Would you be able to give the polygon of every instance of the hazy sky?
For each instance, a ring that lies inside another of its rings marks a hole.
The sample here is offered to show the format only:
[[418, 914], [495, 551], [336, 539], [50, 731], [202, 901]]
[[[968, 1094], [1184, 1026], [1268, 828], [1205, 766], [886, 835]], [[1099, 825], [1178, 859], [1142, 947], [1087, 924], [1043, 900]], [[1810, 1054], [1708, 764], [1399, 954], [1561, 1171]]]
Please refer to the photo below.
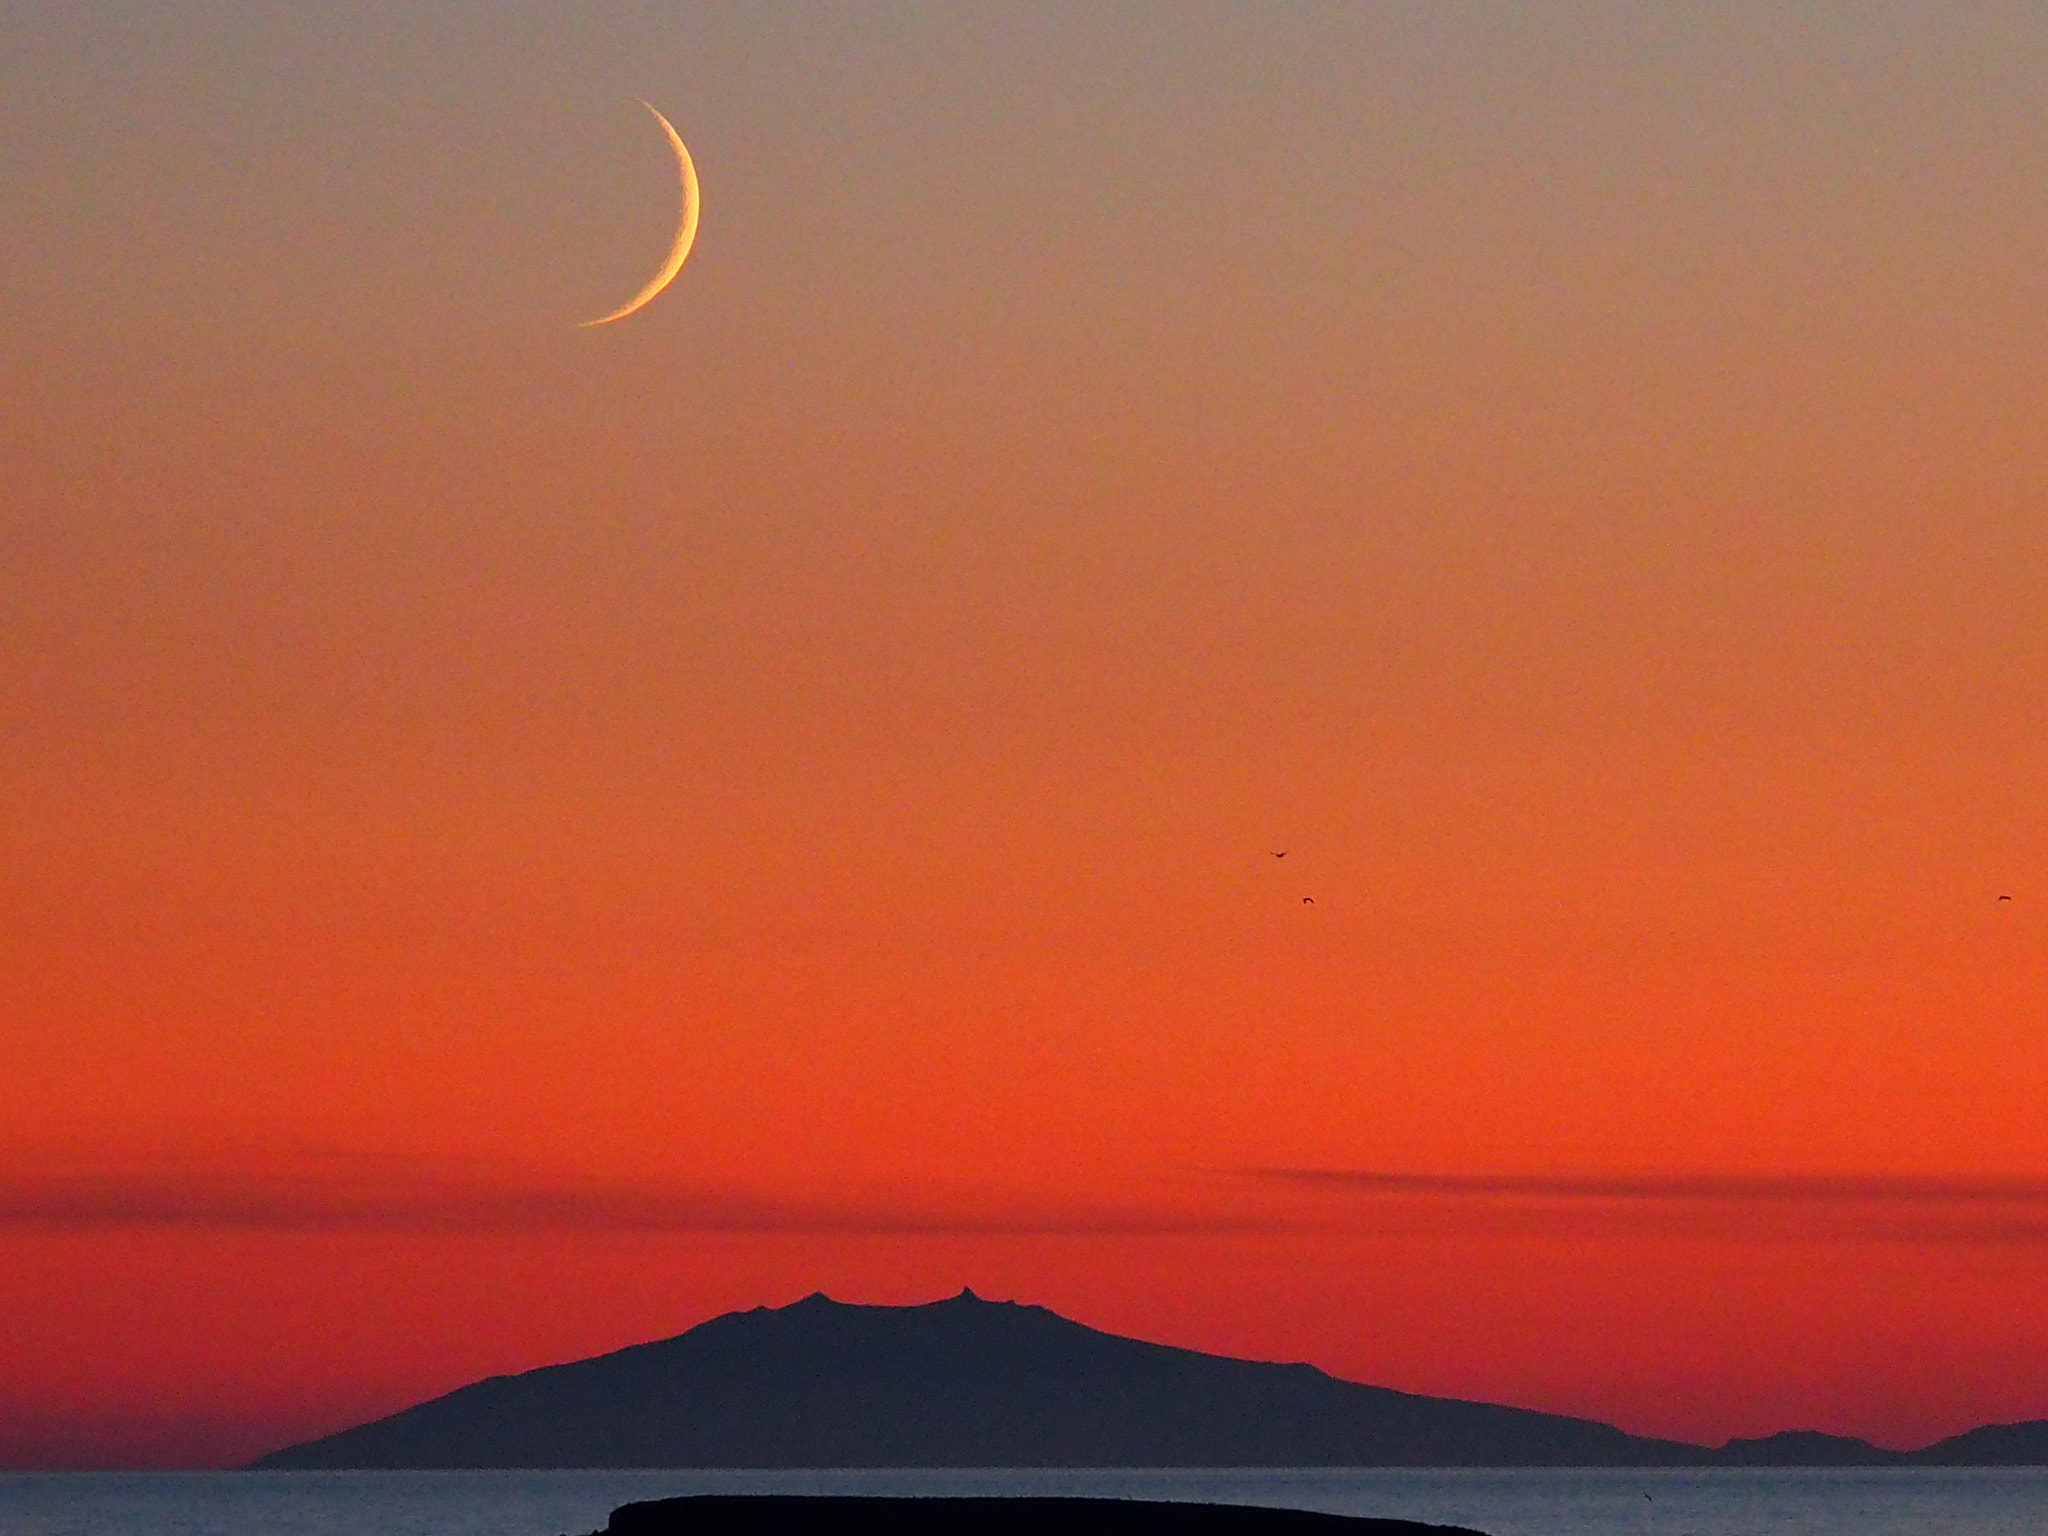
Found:
[[[654, 5], [0, 5], [0, 1078], [14, 1085], [0, 1156], [0, 1463], [240, 1457], [453, 1386], [823, 1289], [848, 1301], [1012, 1294], [1121, 1331], [1709, 1440], [1802, 1424], [1912, 1444], [1986, 1420], [2048, 1415], [2048, 515], [2048, 12], [2034, 4]], [[589, 331], [660, 263], [676, 219], [674, 161], [636, 96], [674, 120], [703, 178], [703, 226], [678, 282], [630, 321]]]

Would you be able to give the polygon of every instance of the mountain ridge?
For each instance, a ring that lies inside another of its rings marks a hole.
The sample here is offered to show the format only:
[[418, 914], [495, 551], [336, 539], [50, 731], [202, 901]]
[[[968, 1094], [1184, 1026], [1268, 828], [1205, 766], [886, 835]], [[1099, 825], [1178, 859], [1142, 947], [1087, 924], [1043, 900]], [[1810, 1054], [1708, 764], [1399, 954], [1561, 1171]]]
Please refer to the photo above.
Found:
[[2048, 1421], [1982, 1427], [1913, 1453], [1895, 1452], [1844, 1437], [1797, 1430], [1713, 1448], [1631, 1434], [1600, 1421], [1343, 1381], [1309, 1364], [1248, 1361], [1104, 1333], [1029, 1303], [986, 1301], [966, 1289], [949, 1299], [900, 1308], [839, 1303], [819, 1292], [789, 1305], [726, 1313], [679, 1334], [580, 1360], [487, 1378], [394, 1414], [264, 1455], [252, 1468], [666, 1467], [1552, 1466], [1981, 1465], [2048, 1463]]

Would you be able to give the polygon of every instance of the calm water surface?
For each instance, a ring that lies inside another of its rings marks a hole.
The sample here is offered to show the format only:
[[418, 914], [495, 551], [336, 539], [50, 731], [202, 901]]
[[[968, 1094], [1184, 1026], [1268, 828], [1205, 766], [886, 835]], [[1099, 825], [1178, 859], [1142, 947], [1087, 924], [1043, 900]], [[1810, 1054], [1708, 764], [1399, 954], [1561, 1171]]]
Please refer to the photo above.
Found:
[[682, 1493], [758, 1491], [913, 1494], [1077, 1494], [1258, 1503], [1463, 1525], [1506, 1536], [2048, 1536], [2048, 1469], [1973, 1470], [1457, 1471], [1236, 1471], [465, 1472], [373, 1473], [0, 1474], [0, 1536], [554, 1536], [599, 1530], [617, 1503]]

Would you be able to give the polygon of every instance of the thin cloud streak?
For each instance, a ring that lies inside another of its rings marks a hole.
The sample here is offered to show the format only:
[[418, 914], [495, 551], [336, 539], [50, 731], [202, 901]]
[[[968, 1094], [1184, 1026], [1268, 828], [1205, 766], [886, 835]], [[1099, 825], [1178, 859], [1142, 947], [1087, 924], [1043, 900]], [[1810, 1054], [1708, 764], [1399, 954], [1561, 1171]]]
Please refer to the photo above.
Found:
[[1245, 1171], [1259, 1179], [1367, 1194], [1537, 1198], [1592, 1201], [1843, 1205], [1862, 1204], [1940, 1206], [1962, 1204], [2048, 1207], [2048, 1181], [2020, 1179], [1934, 1178], [1898, 1175], [1803, 1175], [1769, 1176], [1670, 1174], [1617, 1176], [1497, 1175], [1444, 1175], [1332, 1169], [1264, 1168]]
[[566, 1185], [516, 1177], [442, 1177], [422, 1174], [401, 1159], [319, 1159], [311, 1171], [248, 1175], [195, 1167], [175, 1171], [66, 1173], [0, 1182], [0, 1229], [176, 1228], [310, 1233], [403, 1232], [422, 1234], [689, 1234], [940, 1237], [1064, 1236], [1112, 1238], [1233, 1236], [1409, 1237], [1467, 1235], [1555, 1240], [1641, 1238], [1751, 1242], [1880, 1242], [2048, 1245], [2048, 1182], [1855, 1176], [1806, 1177], [1441, 1175], [1322, 1169], [1240, 1169], [1239, 1178], [1309, 1193], [1358, 1197], [1339, 1206], [1200, 1209], [1045, 1205], [966, 1191], [889, 1199], [802, 1202], [717, 1191]]
[[95, 1174], [0, 1184], [0, 1227], [175, 1227], [308, 1232], [752, 1234], [955, 1236], [992, 1235], [1156, 1236], [1249, 1233], [1276, 1230], [1281, 1225], [1265, 1218], [1100, 1208], [1024, 1209], [977, 1214], [914, 1205], [806, 1204], [721, 1194], [380, 1177]]
[[1404, 1239], [1475, 1238], [1545, 1242], [1664, 1241], [1750, 1245], [1879, 1244], [1958, 1247], [2048, 1245], [2048, 1219], [1929, 1211], [1911, 1215], [1848, 1209], [1811, 1209], [1792, 1206], [1749, 1206], [1579, 1202], [1544, 1204], [1538, 1202], [1415, 1199], [1389, 1201], [1318, 1228], [1305, 1222], [1300, 1229]]
[[1343, 1197], [1346, 1227], [1394, 1236], [1473, 1235], [1561, 1240], [1654, 1239], [1756, 1243], [1883, 1243], [1925, 1245], [2048, 1245], [2048, 1182], [2017, 1178], [1928, 1177], [1903, 1175], [1748, 1175], [1676, 1174], [1604, 1175], [1428, 1174], [1370, 1170], [1262, 1168], [1238, 1170], [1243, 1178], [1323, 1196]]

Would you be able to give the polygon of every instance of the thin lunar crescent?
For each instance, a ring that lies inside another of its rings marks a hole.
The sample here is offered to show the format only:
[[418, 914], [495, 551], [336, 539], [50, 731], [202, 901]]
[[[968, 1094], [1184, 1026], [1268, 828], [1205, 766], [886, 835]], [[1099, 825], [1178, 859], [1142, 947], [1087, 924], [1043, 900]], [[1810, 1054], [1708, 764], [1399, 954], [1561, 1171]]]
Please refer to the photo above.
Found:
[[679, 135], [662, 113], [643, 100], [641, 104], [650, 112], [667, 136], [679, 162], [682, 197], [680, 221], [673, 247], [664, 263], [638, 294], [620, 308], [604, 316], [582, 323], [581, 329], [603, 325], [628, 317], [649, 303], [665, 289], [681, 269], [690, 251], [698, 228], [700, 201], [698, 180], [691, 157]]

